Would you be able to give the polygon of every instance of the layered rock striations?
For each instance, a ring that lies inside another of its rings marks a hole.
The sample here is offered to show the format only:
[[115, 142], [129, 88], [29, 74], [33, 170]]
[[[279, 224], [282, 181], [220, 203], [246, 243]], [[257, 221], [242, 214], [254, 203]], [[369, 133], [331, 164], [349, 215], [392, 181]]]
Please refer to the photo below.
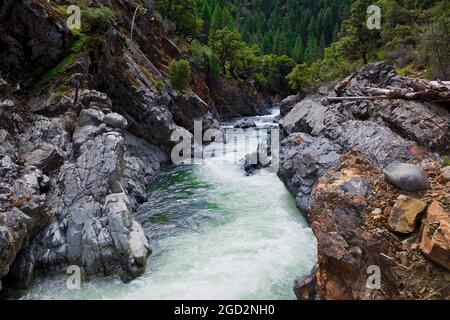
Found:
[[0, 7], [0, 89], [0, 277], [3, 288], [21, 289], [29, 287], [35, 275], [41, 272], [64, 272], [67, 265], [81, 266], [83, 276], [119, 275], [126, 282], [144, 273], [147, 259], [151, 252], [147, 237], [135, 216], [137, 209], [146, 199], [146, 189], [163, 165], [170, 162], [169, 153], [176, 141], [171, 141], [172, 134], [177, 131], [190, 137], [194, 121], [202, 121], [204, 130], [219, 126], [218, 114], [213, 104], [208, 87], [201, 76], [193, 72], [188, 90], [184, 93], [174, 90], [167, 78], [168, 65], [172, 59], [184, 57], [170, 37], [152, 8], [136, 17], [133, 42], [130, 38], [131, 19], [137, 4], [129, 1], [94, 1], [93, 6], [109, 6], [114, 11], [114, 20], [103, 22], [102, 28], [73, 33], [66, 26], [67, 15], [61, 10], [62, 1], [22, 1], [3, 1]]
[[[299, 299], [441, 299], [450, 297], [448, 261], [450, 234], [447, 221], [450, 214], [450, 187], [441, 162], [441, 155], [448, 154], [450, 146], [450, 114], [445, 104], [391, 99], [349, 101], [327, 104], [323, 98], [336, 95], [331, 87], [323, 87], [300, 101], [292, 97], [282, 102], [284, 117], [280, 120], [283, 136], [281, 143], [281, 161], [279, 175], [296, 199], [297, 205], [310, 223], [318, 240], [318, 264], [309, 276], [296, 280], [294, 290]], [[401, 84], [403, 80], [389, 64], [378, 62], [367, 66], [355, 74], [342, 93], [346, 97], [361, 96], [361, 88], [374, 86], [381, 87]]]

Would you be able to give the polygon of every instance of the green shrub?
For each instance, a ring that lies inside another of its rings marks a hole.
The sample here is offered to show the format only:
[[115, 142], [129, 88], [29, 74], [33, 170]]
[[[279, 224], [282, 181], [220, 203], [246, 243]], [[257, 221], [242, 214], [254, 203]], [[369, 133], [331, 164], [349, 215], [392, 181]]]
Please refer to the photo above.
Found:
[[449, 166], [450, 166], [450, 160], [449, 156], [444, 156], [442, 159], [443, 165], [444, 167]]
[[221, 76], [222, 72], [220, 64], [220, 60], [217, 54], [211, 53], [211, 54], [209, 57], [209, 68], [212, 74], [216, 77], [217, 77]]
[[303, 91], [306, 87], [311, 87], [314, 83], [314, 81], [312, 77], [311, 71], [306, 64], [297, 64], [292, 71], [286, 78], [287, 79], [289, 84], [293, 90], [295, 90], [299, 92]]
[[115, 16], [115, 12], [106, 6], [102, 6], [97, 8], [88, 8], [82, 11], [82, 23], [86, 21], [89, 25], [91, 30], [94, 31], [100, 30], [104, 30], [108, 27], [109, 23]]
[[169, 67], [170, 71], [170, 79], [173, 86], [177, 89], [181, 91], [185, 89], [187, 86], [189, 82], [190, 66], [188, 61], [184, 59], [179, 59], [181, 60], [174, 60], [170, 63]]
[[161, 80], [159, 79], [155, 81], [154, 84], [157, 89], [161, 91], [162, 90], [164, 89], [164, 82]]

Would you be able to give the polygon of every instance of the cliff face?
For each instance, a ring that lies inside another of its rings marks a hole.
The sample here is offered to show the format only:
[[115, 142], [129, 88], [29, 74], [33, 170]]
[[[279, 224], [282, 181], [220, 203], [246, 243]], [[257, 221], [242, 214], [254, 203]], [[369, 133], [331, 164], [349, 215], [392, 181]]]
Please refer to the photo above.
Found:
[[213, 105], [209, 90], [201, 75], [192, 73], [189, 89], [182, 93], [173, 90], [167, 78], [169, 60], [184, 56], [168, 35], [159, 19], [150, 8], [146, 13], [137, 15], [133, 43], [130, 39], [131, 21], [137, 2], [125, 1], [92, 1], [93, 6], [106, 5], [113, 10], [115, 18], [95, 30], [73, 33], [67, 29], [65, 13], [60, 9], [64, 1], [22, 1], [3, 1], [0, 7], [0, 173], [0, 278], [4, 287], [26, 288], [38, 271], [63, 270], [68, 264], [83, 267], [85, 276], [117, 274], [127, 281], [142, 273], [151, 250], [141, 227], [134, 217], [134, 212], [145, 199], [145, 189], [163, 164], [169, 162], [168, 152], [173, 144], [170, 137], [176, 129], [190, 136], [194, 120], [202, 121], [205, 129], [218, 126], [218, 115]]
[[[281, 143], [281, 165], [279, 176], [294, 195], [298, 206], [310, 222], [318, 242], [318, 264], [309, 276], [296, 281], [294, 290], [299, 299], [436, 299], [449, 298], [450, 293], [448, 285], [450, 265], [450, 233], [449, 224], [450, 212], [448, 167], [443, 169], [439, 153], [448, 155], [450, 114], [445, 104], [399, 100], [349, 101], [325, 106], [321, 103], [324, 96], [334, 96], [332, 88], [322, 87], [315, 93], [301, 100], [291, 97], [282, 103], [284, 117], [280, 121], [284, 137]], [[372, 86], [383, 87], [401, 84], [405, 79], [397, 75], [394, 69], [385, 63], [374, 63], [359, 71], [345, 88], [344, 96], [361, 96], [361, 89]], [[372, 283], [371, 275], [379, 276], [379, 282]]]

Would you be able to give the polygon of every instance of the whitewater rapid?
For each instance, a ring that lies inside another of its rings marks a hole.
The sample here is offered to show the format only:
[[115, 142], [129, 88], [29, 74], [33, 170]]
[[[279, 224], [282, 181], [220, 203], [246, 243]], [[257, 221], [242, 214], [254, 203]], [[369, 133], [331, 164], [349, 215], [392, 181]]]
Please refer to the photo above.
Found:
[[[108, 277], [83, 283], [81, 290], [69, 290], [66, 285], [67, 275], [48, 276], [38, 279], [35, 285], [23, 298], [28, 299], [294, 299], [293, 282], [296, 277], [308, 274], [316, 262], [316, 241], [311, 230], [297, 209], [293, 198], [275, 174], [264, 170], [252, 176], [245, 176], [241, 160], [248, 153], [256, 150], [258, 143], [265, 139], [265, 131], [260, 128], [275, 127], [273, 120], [277, 113], [276, 109], [271, 115], [252, 118], [259, 128], [246, 130], [247, 141], [229, 133], [224, 155], [219, 154], [205, 160], [200, 164], [171, 167], [149, 188], [148, 201], [139, 209], [137, 216], [148, 236], [153, 250], [145, 274], [126, 285], [117, 277]], [[231, 128], [236, 122], [230, 122], [224, 128]]]

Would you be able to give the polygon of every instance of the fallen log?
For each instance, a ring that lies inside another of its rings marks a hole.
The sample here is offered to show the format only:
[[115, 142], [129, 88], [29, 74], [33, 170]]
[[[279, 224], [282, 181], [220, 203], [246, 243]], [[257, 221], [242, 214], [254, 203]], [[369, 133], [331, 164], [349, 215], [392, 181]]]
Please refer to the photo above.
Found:
[[363, 88], [363, 92], [370, 96], [381, 96], [388, 97], [392, 99], [418, 100], [426, 100], [431, 101], [436, 100], [441, 101], [450, 100], [450, 90], [443, 86], [437, 86], [438, 90], [432, 89], [430, 86], [425, 89], [421, 90], [415, 90], [412, 88], [373, 88], [371, 87], [367, 88]]
[[380, 87], [368, 87], [360, 88], [365, 96], [357, 97], [343, 97], [344, 92], [350, 83], [354, 78], [356, 74], [352, 74], [339, 83], [335, 88], [335, 90], [337, 97], [330, 97], [326, 99], [328, 103], [343, 101], [348, 100], [352, 101], [365, 100], [388, 99], [422, 100], [429, 101], [446, 102], [450, 101], [450, 81], [431, 81], [423, 79], [398, 76], [391, 82], [395, 84], [394, 86]]
[[327, 97], [321, 100], [321, 104], [324, 106], [328, 106], [334, 103], [336, 103], [346, 101], [355, 101], [370, 100], [391, 99], [393, 98], [386, 96], [350, 96], [348, 97]]

